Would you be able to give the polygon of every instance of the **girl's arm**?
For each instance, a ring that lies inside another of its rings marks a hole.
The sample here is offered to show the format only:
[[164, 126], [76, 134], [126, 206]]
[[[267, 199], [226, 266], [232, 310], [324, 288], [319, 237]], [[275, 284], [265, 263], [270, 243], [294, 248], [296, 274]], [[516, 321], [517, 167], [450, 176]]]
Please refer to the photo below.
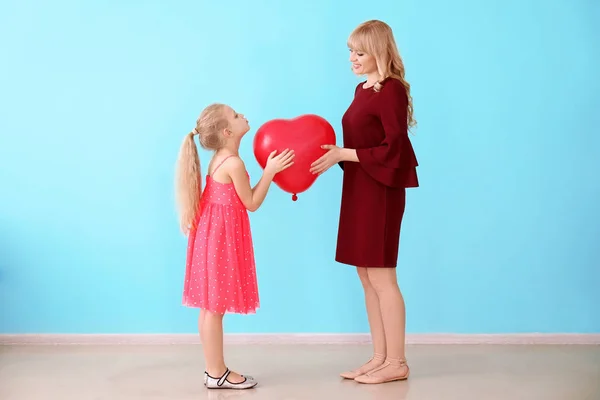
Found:
[[242, 160], [238, 158], [230, 160], [230, 175], [236, 191], [243, 204], [249, 211], [254, 212], [260, 207], [266, 197], [270, 185], [275, 175], [271, 172], [265, 169], [261, 178], [257, 185], [251, 189], [250, 182], [245, 166]]
[[246, 208], [252, 212], [256, 211], [262, 204], [266, 196], [271, 183], [275, 175], [293, 165], [294, 153], [287, 150], [276, 156], [275, 152], [271, 153], [267, 162], [265, 169], [261, 178], [255, 187], [251, 189], [249, 178], [243, 161], [239, 158], [235, 157], [230, 161], [229, 169], [231, 178], [238, 196]]

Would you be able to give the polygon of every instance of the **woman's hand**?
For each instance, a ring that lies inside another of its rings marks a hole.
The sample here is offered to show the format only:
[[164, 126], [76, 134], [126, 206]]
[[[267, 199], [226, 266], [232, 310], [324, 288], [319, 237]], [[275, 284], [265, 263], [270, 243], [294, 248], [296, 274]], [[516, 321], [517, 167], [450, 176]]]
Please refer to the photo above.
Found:
[[326, 171], [332, 166], [342, 161], [342, 150], [340, 147], [333, 145], [324, 145], [320, 147], [329, 151], [310, 165], [311, 167], [310, 171], [311, 173], [320, 175]]
[[273, 151], [269, 156], [265, 167], [265, 171], [273, 176], [282, 171], [292, 166], [294, 163], [295, 154], [293, 150], [286, 149], [282, 152], [276, 156], [277, 150]]

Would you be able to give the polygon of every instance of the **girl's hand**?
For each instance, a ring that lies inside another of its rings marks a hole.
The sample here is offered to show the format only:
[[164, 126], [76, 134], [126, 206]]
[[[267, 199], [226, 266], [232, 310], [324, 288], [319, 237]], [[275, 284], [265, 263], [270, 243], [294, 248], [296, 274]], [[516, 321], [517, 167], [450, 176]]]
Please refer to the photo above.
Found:
[[341, 148], [337, 146], [333, 145], [324, 145], [320, 147], [329, 151], [310, 165], [311, 167], [310, 171], [311, 173], [320, 175], [326, 171], [334, 165], [342, 161], [342, 155]]
[[280, 172], [281, 172], [290, 167], [294, 164], [293, 159], [295, 158], [295, 154], [293, 150], [286, 149], [278, 155], [276, 155], [277, 151], [273, 151], [269, 156], [265, 168], [265, 172], [273, 175], [273, 176]]

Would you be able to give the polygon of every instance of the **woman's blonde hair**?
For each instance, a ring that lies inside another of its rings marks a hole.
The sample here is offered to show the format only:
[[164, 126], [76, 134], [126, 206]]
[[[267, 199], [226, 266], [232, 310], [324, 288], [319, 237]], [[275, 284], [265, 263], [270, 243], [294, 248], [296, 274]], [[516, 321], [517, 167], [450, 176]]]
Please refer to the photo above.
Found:
[[376, 61], [380, 79], [374, 84], [374, 91], [380, 91], [382, 87], [382, 81], [389, 77], [400, 80], [406, 90], [408, 100], [407, 121], [409, 129], [417, 124], [413, 116], [413, 105], [412, 98], [410, 94], [410, 85], [405, 78], [405, 68], [396, 44], [391, 27], [382, 21], [376, 20], [370, 20], [359, 25], [350, 35], [348, 41], [348, 45], [351, 49], [362, 51], [374, 57]]
[[224, 142], [222, 132], [230, 125], [225, 112], [226, 106], [222, 104], [212, 104], [203, 110], [196, 122], [196, 127], [185, 137], [181, 146], [176, 168], [176, 199], [181, 229], [187, 236], [190, 229], [195, 227], [196, 217], [199, 210], [202, 187], [201, 167], [197, 147], [193, 138], [198, 135], [201, 146], [205, 149], [215, 151], [220, 149]]

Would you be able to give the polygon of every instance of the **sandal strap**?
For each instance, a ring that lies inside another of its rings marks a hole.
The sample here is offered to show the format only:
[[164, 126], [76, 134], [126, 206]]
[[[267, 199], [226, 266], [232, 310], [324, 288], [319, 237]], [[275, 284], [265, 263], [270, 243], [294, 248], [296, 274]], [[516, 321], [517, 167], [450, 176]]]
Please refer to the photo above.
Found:
[[406, 365], [407, 365], [407, 360], [404, 358], [400, 358], [396, 359], [388, 358], [386, 361], [390, 363], [390, 365], [398, 366], [400, 367]]
[[398, 367], [407, 366], [407, 362], [405, 358], [397, 359], [393, 359], [387, 358], [384, 363], [380, 366], [374, 369], [365, 374], [365, 375], [370, 376], [375, 373], [387, 367], [392, 365]]
[[367, 372], [365, 375], [367, 376], [371, 376], [372, 374], [377, 372], [387, 367], [391, 364], [386, 360], [383, 364], [376, 368], [372, 370]]
[[360, 371], [364, 366], [372, 361], [385, 361], [385, 355], [377, 353], [374, 353], [373, 357], [372, 357], [362, 366], [351, 372], [354, 373], [360, 373]]

